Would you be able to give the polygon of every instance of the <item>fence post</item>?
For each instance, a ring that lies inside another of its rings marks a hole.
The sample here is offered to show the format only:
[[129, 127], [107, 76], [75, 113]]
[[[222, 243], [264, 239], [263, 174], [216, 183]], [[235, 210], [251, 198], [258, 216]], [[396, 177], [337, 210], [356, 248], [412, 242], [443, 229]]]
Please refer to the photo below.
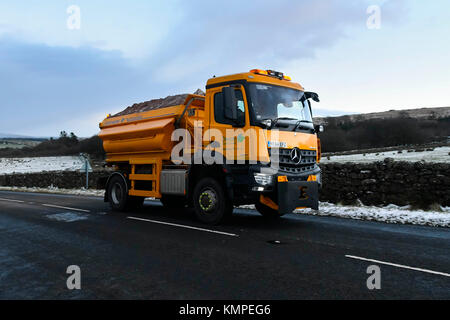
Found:
[[83, 153], [80, 153], [80, 156], [84, 158], [85, 164], [86, 183], [86, 189], [90, 188], [89, 187], [89, 164], [88, 155]]

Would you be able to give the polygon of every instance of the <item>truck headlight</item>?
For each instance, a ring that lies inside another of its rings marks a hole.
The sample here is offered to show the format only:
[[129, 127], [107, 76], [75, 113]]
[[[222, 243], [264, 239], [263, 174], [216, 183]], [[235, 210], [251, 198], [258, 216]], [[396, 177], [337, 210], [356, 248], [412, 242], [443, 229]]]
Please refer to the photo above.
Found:
[[273, 181], [273, 175], [260, 173], [254, 173], [254, 177], [257, 184], [264, 186], [271, 185]]

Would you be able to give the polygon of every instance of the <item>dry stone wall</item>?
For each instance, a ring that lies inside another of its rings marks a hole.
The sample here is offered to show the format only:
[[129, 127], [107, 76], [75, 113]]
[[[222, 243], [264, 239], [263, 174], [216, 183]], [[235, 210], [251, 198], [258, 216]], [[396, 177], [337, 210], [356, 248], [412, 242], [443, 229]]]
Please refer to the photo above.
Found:
[[[333, 163], [321, 164], [323, 184], [320, 197], [321, 201], [336, 203], [351, 204], [360, 201], [366, 205], [385, 205], [389, 204], [404, 205], [411, 204], [420, 207], [426, 207], [432, 204], [437, 203], [443, 206], [450, 206], [450, 164], [446, 163], [400, 162], [395, 162], [390, 159], [384, 161], [365, 164], [339, 163]], [[25, 174], [0, 175], [0, 186], [37, 187], [45, 188], [50, 186], [69, 189], [85, 187], [85, 173], [63, 171], [65, 172], [48, 172]], [[99, 178], [109, 176], [109, 171], [95, 171], [89, 174], [89, 188], [98, 188], [97, 182]]]

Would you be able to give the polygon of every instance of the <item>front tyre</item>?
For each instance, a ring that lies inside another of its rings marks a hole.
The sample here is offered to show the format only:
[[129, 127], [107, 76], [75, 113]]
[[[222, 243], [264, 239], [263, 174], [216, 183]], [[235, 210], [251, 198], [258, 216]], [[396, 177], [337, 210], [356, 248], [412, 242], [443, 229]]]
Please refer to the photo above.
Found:
[[194, 189], [193, 198], [193, 202], [196, 216], [201, 222], [212, 225], [218, 224], [225, 218], [231, 215], [233, 207], [231, 202], [227, 196], [223, 187], [218, 181], [212, 178], [204, 178], [199, 181]]

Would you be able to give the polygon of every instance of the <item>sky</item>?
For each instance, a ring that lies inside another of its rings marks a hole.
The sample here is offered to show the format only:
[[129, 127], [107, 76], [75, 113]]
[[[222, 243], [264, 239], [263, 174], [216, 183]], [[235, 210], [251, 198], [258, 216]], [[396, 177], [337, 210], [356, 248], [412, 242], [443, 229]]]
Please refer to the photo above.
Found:
[[418, 0], [270, 0], [226, 1], [172, 0], [160, 1], [138, 0], [123, 1], [113, 0], [1, 0], [0, 5], [0, 132], [33, 136], [57, 136], [62, 129], [86, 138], [99, 132], [98, 125], [108, 113], [115, 113], [134, 103], [179, 93], [193, 92], [198, 88], [203, 89], [209, 77], [248, 71], [253, 68], [280, 70], [309, 90], [319, 93], [322, 102], [313, 104], [315, 115], [376, 112], [397, 109], [450, 106], [450, 2], [443, 0], [428, 1]]

